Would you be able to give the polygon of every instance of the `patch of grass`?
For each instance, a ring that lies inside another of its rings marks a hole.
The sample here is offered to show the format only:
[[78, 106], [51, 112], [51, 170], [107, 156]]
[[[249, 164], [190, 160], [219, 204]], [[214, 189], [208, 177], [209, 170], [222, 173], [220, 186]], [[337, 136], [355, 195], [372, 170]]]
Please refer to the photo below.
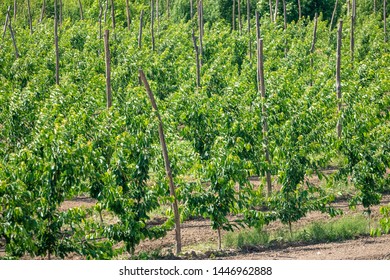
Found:
[[264, 230], [254, 229], [231, 233], [226, 234], [224, 240], [224, 246], [227, 247], [240, 249], [260, 246], [265, 247], [270, 247], [276, 244], [301, 243], [315, 243], [340, 241], [353, 239], [359, 236], [368, 234], [368, 220], [362, 215], [343, 217], [339, 219], [326, 222], [314, 222], [294, 232], [292, 237], [287, 229], [283, 229], [270, 232]]

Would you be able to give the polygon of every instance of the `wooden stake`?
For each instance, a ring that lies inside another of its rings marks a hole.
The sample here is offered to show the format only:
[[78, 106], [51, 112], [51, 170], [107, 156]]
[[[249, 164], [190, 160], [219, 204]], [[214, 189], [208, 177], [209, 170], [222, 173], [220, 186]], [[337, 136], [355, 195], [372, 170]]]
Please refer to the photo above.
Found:
[[284, 34], [285, 38], [284, 41], [285, 47], [284, 54], [285, 52], [285, 57], [287, 57], [288, 48], [287, 47], [287, 37], [286, 33], [287, 29], [287, 17], [286, 8], [286, 4], [285, 0], [281, 1], [283, 2], [283, 8], [284, 24]]
[[342, 110], [342, 102], [341, 81], [341, 57], [342, 37], [342, 28], [343, 22], [344, 21], [340, 20], [338, 30], [337, 50], [336, 57], [336, 90], [338, 101], [338, 111], [340, 115], [337, 126], [337, 132], [338, 138], [341, 138], [342, 130], [341, 112]]
[[270, 15], [270, 19], [272, 23], [273, 21], [273, 11], [272, 4], [272, 0], [269, 0], [269, 5]]
[[238, 15], [239, 31], [240, 36], [242, 33], [242, 26], [241, 11], [241, 0], [238, 0]]
[[298, 10], [299, 20], [300, 20], [302, 16], [301, 11], [301, 5], [300, 0], [298, 0]]
[[351, 61], [353, 64], [354, 60], [354, 50], [355, 42], [354, 33], [356, 17], [356, 0], [353, 0], [352, 5], [351, 25], [350, 42]]
[[107, 0], [106, 1], [106, 2], [104, 14], [104, 22], [106, 25], [107, 19], [108, 8], [109, 4], [108, 5], [109, 1]]
[[384, 41], [387, 42], [387, 24], [386, 20], [387, 14], [386, 12], [387, 6], [386, 0], [384, 0], [383, 3], [383, 11], [384, 27]]
[[62, 25], [63, 17], [63, 5], [62, 0], [59, 0], [59, 23], [60, 27]]
[[107, 109], [109, 109], [112, 105], [112, 101], [111, 82], [111, 61], [109, 45], [109, 30], [105, 30], [104, 37], [105, 56], [106, 68], [106, 99]]
[[278, 10], [279, 2], [280, 1], [276, 0], [275, 6], [274, 17], [274, 22], [278, 21], [277, 20]]
[[166, 6], [167, 10], [167, 19], [170, 19], [170, 1], [168, 0], [166, 0], [166, 4], [167, 8]]
[[55, 45], [56, 61], [56, 73], [55, 71], [56, 84], [59, 85], [59, 54], [58, 35], [58, 18], [57, 7], [58, 5], [57, 0], [55, 0], [54, 5], [54, 41]]
[[130, 32], [131, 19], [130, 8], [129, 4], [129, 0], [126, 0], [126, 9], [127, 23], [127, 27]]
[[313, 77], [312, 79], [313, 73], [314, 61], [313, 56], [315, 48], [315, 46], [317, 38], [317, 31], [318, 19], [318, 15], [319, 14], [315, 13], [315, 19], [314, 23], [313, 38], [312, 43], [310, 51], [311, 55], [310, 59], [311, 75], [310, 84], [312, 87], [313, 83]]
[[263, 55], [263, 40], [259, 38], [258, 43], [257, 59], [258, 61], [257, 65], [258, 79], [258, 90], [261, 94], [262, 104], [262, 108], [263, 130], [263, 141], [265, 157], [266, 162], [268, 166], [266, 171], [267, 191], [269, 197], [272, 192], [271, 175], [269, 170], [269, 166], [271, 163], [269, 154], [268, 141], [268, 132], [267, 117], [267, 113], [265, 103], [266, 99], [265, 88], [264, 76]]
[[257, 43], [260, 39], [260, 20], [259, 13], [260, 12], [256, 11], [256, 41]]
[[199, 35], [199, 51], [200, 63], [200, 67], [202, 67], [202, 63], [203, 47], [203, 37], [204, 33], [203, 20], [203, 1], [201, 0], [199, 0], [198, 7], [198, 17]]
[[84, 20], [83, 12], [83, 8], [82, 5], [81, 0], [78, 0], [79, 5], [80, 17], [81, 20]]
[[[112, 24], [113, 32], [115, 32], [116, 22], [115, 21], [115, 11], [114, 0], [111, 0], [111, 10]], [[115, 37], [115, 33], [114, 34], [114, 39]]]
[[12, 27], [10, 17], [9, 20], [9, 24], [8, 24], [11, 36], [12, 39], [15, 52], [15, 56], [17, 60], [19, 58], [19, 54], [17, 46], [16, 41]]
[[376, 0], [374, 0], [373, 7], [373, 13], [376, 14]]
[[99, 0], [99, 39], [102, 39], [102, 19], [103, 11], [102, 0]]
[[232, 16], [232, 29], [234, 32], [235, 28], [235, 1], [237, 0], [233, 0]]
[[143, 21], [144, 11], [142, 10], [140, 14], [140, 22], [139, 29], [138, 44], [138, 48], [140, 48], [141, 50], [142, 44], [142, 35]]
[[193, 15], [193, 0], [190, 0], [190, 18], [192, 21]]
[[163, 127], [162, 119], [159, 113], [157, 105], [155, 101], [154, 96], [151, 90], [147, 80], [143, 71], [140, 68], [139, 73], [142, 81], [145, 87], [153, 108], [158, 119], [159, 125], [159, 135], [165, 166], [166, 174], [168, 178], [169, 182], [170, 194], [173, 199], [172, 207], [174, 211], [175, 228], [176, 248], [176, 254], [181, 254], [181, 234], [180, 217], [176, 195], [175, 187], [174, 183], [167, 149]]
[[14, 15], [14, 21], [16, 21], [17, 9], [17, 0], [14, 0], [14, 12], [13, 17]]
[[199, 55], [199, 49], [196, 43], [196, 39], [195, 34], [193, 29], [192, 31], [192, 36], [194, 48], [196, 55], [196, 80], [197, 88], [199, 89], [201, 87], [200, 76], [201, 67]]
[[30, 0], [28, 0], [27, 3], [28, 12], [29, 24], [30, 32], [31, 36], [33, 34], [32, 21], [31, 9]]

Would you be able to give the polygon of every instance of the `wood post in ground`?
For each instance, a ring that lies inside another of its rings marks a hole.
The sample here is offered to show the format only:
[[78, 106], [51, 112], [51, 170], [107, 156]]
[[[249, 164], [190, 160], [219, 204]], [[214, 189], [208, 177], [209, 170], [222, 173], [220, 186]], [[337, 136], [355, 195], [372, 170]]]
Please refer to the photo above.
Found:
[[313, 33], [313, 37], [310, 52], [311, 56], [310, 59], [311, 75], [310, 84], [312, 87], [313, 83], [313, 76], [314, 58], [313, 58], [315, 47], [316, 42], [317, 38], [317, 31], [318, 19], [318, 15], [319, 14], [315, 13], [314, 28]]
[[172, 206], [174, 214], [175, 226], [176, 252], [176, 254], [181, 254], [181, 236], [180, 217], [176, 195], [176, 192], [171, 169], [168, 152], [165, 139], [162, 120], [160, 115], [158, 109], [155, 99], [144, 73], [140, 68], [139, 73], [142, 81], [145, 87], [153, 108], [158, 119], [159, 125], [159, 133], [160, 143], [162, 147], [162, 151], [164, 160], [166, 174], [168, 178], [169, 182], [170, 195], [173, 199]]
[[105, 58], [106, 68], [106, 99], [107, 109], [109, 109], [112, 105], [112, 101], [111, 82], [111, 61], [109, 45], [109, 30], [105, 30], [104, 37]]
[[102, 21], [103, 11], [102, 0], [99, 0], [99, 39], [102, 39]]
[[114, 0], [111, 0], [111, 12], [112, 22], [112, 26], [114, 34], [114, 38], [115, 36], [115, 29], [116, 25], [115, 18], [115, 11]]
[[232, 13], [232, 29], [234, 32], [235, 28], [235, 1], [237, 0], [233, 0]]
[[374, 0], [373, 3], [373, 13], [376, 14], [376, 0]]
[[62, 25], [63, 17], [63, 5], [62, 0], [59, 0], [59, 23], [60, 27]]
[[81, 0], [78, 0], [79, 6], [80, 15], [80, 19], [83, 20], [84, 18], [83, 12], [83, 8], [82, 5]]
[[250, 61], [252, 58], [252, 48], [251, 31], [251, 21], [250, 23], [251, 17], [250, 0], [247, 0], [247, 23], [248, 41], [249, 57]]
[[56, 62], [56, 70], [55, 74], [56, 84], [59, 85], [59, 54], [58, 35], [58, 14], [57, 7], [58, 9], [58, 4], [57, 0], [55, 0], [54, 5], [54, 42], [55, 46]]
[[262, 106], [263, 131], [263, 143], [265, 158], [267, 165], [266, 171], [267, 191], [268, 196], [270, 196], [272, 191], [271, 174], [269, 169], [271, 164], [270, 160], [268, 144], [268, 135], [267, 114], [265, 102], [266, 101], [265, 86], [264, 71], [263, 54], [263, 40], [259, 39], [258, 41], [257, 56], [258, 88], [259, 93], [261, 94]]
[[190, 18], [192, 21], [193, 15], [193, 0], [190, 0]]
[[32, 20], [31, 9], [30, 0], [27, 0], [28, 16], [29, 22], [30, 34], [33, 34]]
[[47, 1], [43, 0], [42, 3], [41, 13], [39, 21], [39, 23], [41, 23], [43, 19], [45, 11], [46, 6], [46, 2]]
[[138, 48], [140, 48], [141, 50], [142, 44], [142, 37], [143, 21], [144, 11], [142, 10], [140, 14], [140, 20], [139, 29], [138, 44]]
[[156, 50], [155, 49], [155, 44], [154, 27], [154, 16], [155, 18], [154, 11], [154, 0], [150, 0], [151, 2], [151, 31], [152, 51]]
[[238, 17], [239, 31], [240, 36], [242, 33], [242, 25], [241, 10], [241, 0], [238, 0]]
[[287, 33], [286, 35], [287, 29], [287, 19], [286, 4], [285, 0], [282, 1], [283, 6], [283, 10], [284, 24], [284, 43], [285, 47], [284, 52], [286, 58], [287, 56], [288, 49], [287, 46]]
[[387, 42], [387, 26], [386, 26], [387, 24], [386, 19], [387, 15], [386, 11], [387, 7], [387, 3], [386, 0], [384, 0], [383, 3], [383, 11], [384, 27], [384, 41]]
[[130, 32], [131, 19], [131, 15], [130, 11], [129, 0], [126, 0], [126, 11], [127, 23], [127, 27]]
[[171, 18], [170, 17], [170, 1], [168, 0], [166, 0], [166, 4], [167, 14], [167, 19]]
[[200, 63], [200, 67], [202, 67], [203, 48], [203, 37], [204, 33], [203, 16], [203, 1], [201, 0], [199, 0], [198, 7], [198, 17], [199, 35], [199, 53]]
[[256, 18], [256, 41], [257, 43], [260, 39], [260, 18], [259, 13], [260, 12], [256, 11], [256, 16], [255, 14]]
[[193, 44], [196, 56], [196, 82], [197, 88], [199, 88], [201, 87], [200, 76], [201, 67], [200, 60], [199, 47], [197, 46], [195, 34], [193, 29], [192, 31], [192, 36]]
[[298, 13], [299, 21], [301, 19], [302, 15], [301, 9], [301, 5], [300, 0], [298, 0]]
[[338, 102], [338, 111], [340, 115], [337, 125], [337, 132], [338, 138], [341, 138], [342, 130], [342, 119], [341, 115], [342, 107], [342, 102], [341, 81], [341, 57], [342, 37], [342, 28], [343, 22], [341, 19], [339, 24], [338, 31], [337, 48], [336, 57], [336, 90]]
[[106, 0], [106, 3], [104, 13], [104, 21], [105, 25], [107, 21], [107, 16], [108, 10], [109, 2], [110, 1]]
[[273, 11], [272, 4], [272, 0], [269, 0], [269, 5], [270, 15], [270, 19], [272, 23], [273, 21]]

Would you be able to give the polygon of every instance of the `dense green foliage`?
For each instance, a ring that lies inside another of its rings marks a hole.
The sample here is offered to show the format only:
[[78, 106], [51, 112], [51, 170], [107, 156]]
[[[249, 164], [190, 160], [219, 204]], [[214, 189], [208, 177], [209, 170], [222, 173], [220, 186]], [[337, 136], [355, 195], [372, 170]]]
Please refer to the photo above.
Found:
[[[31, 0], [33, 35], [29, 29], [26, 3], [20, 3], [15, 21], [11, 10], [12, 23], [20, 56], [16, 60], [9, 29], [0, 43], [0, 235], [8, 256], [19, 257], [25, 255], [66, 257], [71, 251], [92, 259], [112, 258], [124, 251], [132, 253], [142, 240], [162, 237], [173, 225], [172, 213], [168, 211], [166, 222], [157, 225], [150, 219], [153, 211], [171, 202], [157, 132], [157, 118], [151, 108], [146, 94], [138, 79], [138, 68], [144, 69], [157, 100], [164, 125], [182, 218], [202, 216], [211, 220], [213, 229], [234, 230], [234, 226], [261, 226], [275, 220], [291, 225], [311, 211], [327, 212], [332, 216], [338, 214], [331, 206], [334, 196], [309, 181], [313, 173], [322, 179], [322, 170], [341, 157], [342, 163], [336, 176], [326, 178], [330, 188], [336, 180], [352, 181], [357, 190], [350, 202], [351, 206], [361, 204], [369, 210], [372, 205], [379, 204], [382, 191], [389, 187], [390, 143], [390, 62], [389, 43], [384, 43], [383, 24], [379, 12], [373, 17], [371, 5], [359, 5], [355, 39], [355, 61], [351, 62], [348, 42], [350, 27], [346, 24], [343, 31], [342, 70], [343, 112], [338, 113], [335, 89], [335, 55], [336, 33], [328, 25], [335, 1], [301, 1], [304, 18], [297, 22], [296, 1], [287, 1], [290, 21], [286, 31], [279, 23], [271, 23], [266, 12], [268, 1], [250, 1], [261, 13], [261, 33], [264, 43], [266, 98], [262, 99], [257, 89], [255, 49], [256, 45], [255, 33], [231, 31], [231, 1], [204, 1], [205, 21], [200, 89], [196, 85], [196, 62], [191, 34], [197, 20], [190, 21], [188, 1], [172, 1], [170, 19], [167, 14], [165, 1], [160, 1], [159, 20], [155, 22], [156, 49], [152, 52], [149, 1], [131, 1], [131, 27], [127, 29], [125, 1], [115, 1], [115, 31], [111, 26], [111, 12], [104, 13], [106, 1], [102, 1], [103, 13], [103, 29], [110, 29], [113, 106], [106, 110], [104, 45], [99, 30], [99, 2], [90, 0], [83, 1], [84, 20], [80, 20], [78, 1], [64, 1], [62, 19], [59, 29], [60, 85], [55, 83], [55, 50], [53, 42], [53, 1], [47, 1], [46, 16], [39, 22], [41, 1]], [[267, 108], [268, 140], [271, 162], [264, 160], [262, 104]], [[323, 12], [319, 19], [315, 52], [310, 52], [314, 23], [310, 19], [314, 11]], [[65, 207], [67, 201], [87, 196], [93, 201], [94, 207]], [[266, 198], [264, 176], [267, 170], [271, 171], [274, 188], [273, 194]], [[142, 48], [138, 48], [139, 12], [145, 10]], [[4, 23], [7, 7], [14, 1], [5, 1], [0, 4], [0, 22]], [[248, 179], [252, 176], [260, 176], [260, 187], [254, 187]], [[336, 124], [340, 119], [343, 124], [342, 138], [337, 138]], [[344, 0], [337, 14], [347, 22]], [[249, 39], [252, 43], [252, 59], [249, 55]], [[245, 19], [246, 0], [241, 12]], [[232, 214], [239, 218], [233, 221], [227, 217]]]

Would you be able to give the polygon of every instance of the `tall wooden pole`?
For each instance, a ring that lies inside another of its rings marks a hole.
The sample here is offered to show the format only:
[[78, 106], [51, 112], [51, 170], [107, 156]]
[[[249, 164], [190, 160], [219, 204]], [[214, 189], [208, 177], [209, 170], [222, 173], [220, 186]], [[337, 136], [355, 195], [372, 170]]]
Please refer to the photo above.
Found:
[[201, 67], [200, 60], [199, 47], [197, 46], [195, 34], [194, 30], [192, 30], [192, 36], [193, 44], [196, 56], [196, 83], [198, 90], [201, 86], [200, 78], [201, 72]]
[[203, 37], [204, 33], [203, 20], [203, 1], [201, 0], [199, 0], [198, 7], [198, 17], [199, 35], [199, 51], [200, 63], [200, 67], [202, 67], [203, 48]]
[[7, 10], [5, 22], [4, 26], [3, 31], [2, 39], [4, 39], [6, 32], [9, 22], [10, 18], [10, 12], [11, 6], [8, 6], [8, 10]]
[[139, 73], [140, 77], [145, 87], [153, 108], [158, 119], [159, 125], [159, 132], [160, 144], [161, 144], [164, 161], [166, 174], [168, 178], [169, 182], [170, 195], [173, 199], [172, 206], [174, 212], [175, 228], [176, 250], [176, 254], [180, 254], [182, 245], [181, 242], [181, 234], [180, 217], [176, 195], [175, 185], [174, 185], [172, 173], [169, 158], [168, 151], [165, 139], [162, 120], [160, 115], [158, 109], [154, 96], [151, 90], [148, 82], [143, 71], [140, 68]]
[[250, 0], [247, 0], [247, 24], [248, 40], [249, 38], [248, 42], [249, 46], [248, 45], [249, 51], [249, 58], [251, 61], [252, 57], [252, 48], [251, 31], [251, 22], [250, 24], [251, 17]]
[[17, 11], [17, 0], [14, 0], [14, 14], [13, 12], [14, 21], [16, 21]]
[[32, 20], [31, 9], [30, 0], [27, 1], [28, 14], [29, 22], [30, 34], [33, 34]]
[[240, 36], [242, 33], [242, 25], [241, 10], [241, 0], [238, 0], [238, 17], [239, 31]]
[[313, 74], [314, 60], [313, 56], [315, 48], [315, 46], [317, 38], [317, 31], [318, 19], [318, 15], [319, 14], [315, 13], [315, 19], [314, 24], [313, 37], [310, 51], [311, 55], [310, 59], [311, 75], [310, 84], [312, 87], [313, 83]]
[[272, 0], [269, 0], [269, 5], [270, 15], [270, 19], [272, 23], [273, 21], [273, 11], [272, 4]]
[[140, 48], [141, 50], [142, 44], [142, 35], [143, 21], [144, 11], [142, 10], [140, 14], [140, 20], [139, 29], [138, 44], [138, 48]]
[[351, 61], [353, 64], [354, 60], [354, 52], [355, 40], [354, 33], [356, 17], [356, 0], [353, 0], [352, 3], [351, 23], [350, 41], [350, 45]]
[[54, 5], [54, 41], [55, 45], [56, 61], [56, 70], [55, 75], [56, 83], [58, 86], [60, 82], [59, 79], [59, 54], [58, 35], [58, 14], [57, 7], [58, 9], [58, 4], [57, 0], [55, 0]]
[[114, 39], [116, 39], [116, 35], [115, 30], [116, 26], [115, 15], [115, 9], [114, 0], [111, 0], [111, 10], [112, 26], [114, 34]]
[[340, 115], [337, 125], [337, 132], [338, 138], [341, 138], [342, 130], [342, 119], [341, 115], [342, 107], [342, 102], [341, 81], [341, 57], [342, 37], [342, 28], [343, 22], [344, 21], [340, 20], [338, 30], [337, 48], [336, 61], [336, 90], [338, 102], [338, 111]]
[[384, 0], [383, 3], [383, 10], [384, 26], [384, 41], [387, 42], [387, 24], [386, 20], [387, 14], [386, 12], [387, 6], [386, 0]]
[[106, 101], [107, 109], [109, 109], [112, 105], [112, 101], [111, 82], [111, 61], [109, 45], [109, 30], [105, 30], [104, 37], [105, 56], [106, 70]]
[[46, 6], [46, 2], [47, 1], [43, 0], [42, 4], [41, 13], [39, 21], [39, 23], [41, 23], [43, 19], [45, 11]]
[[284, 28], [285, 40], [284, 38], [285, 49], [284, 54], [285, 52], [285, 57], [287, 57], [288, 48], [287, 47], [287, 34], [286, 36], [287, 28], [287, 18], [286, 5], [286, 1], [284, 0], [282, 1], [283, 5], [283, 10], [284, 24]]
[[152, 47], [152, 51], [156, 50], [155, 49], [155, 45], [154, 28], [154, 0], [151, 0], [151, 31]]
[[235, 1], [237, 0], [233, 0], [232, 15], [232, 29], [234, 32], [235, 28]]
[[301, 4], [300, 0], [298, 0], [298, 12], [299, 20], [300, 20], [302, 16], [301, 9]]
[[263, 58], [263, 40], [259, 38], [258, 43], [257, 60], [258, 62], [257, 66], [258, 78], [258, 90], [261, 94], [262, 104], [262, 108], [263, 130], [263, 142], [264, 148], [265, 158], [267, 165], [266, 171], [267, 191], [269, 197], [272, 192], [271, 174], [269, 169], [271, 163], [269, 154], [268, 141], [268, 132], [267, 117], [266, 104], [265, 106], [266, 98], [266, 93], [265, 95], [266, 90], [265, 88]]
[[129, 0], [126, 0], [126, 9], [127, 23], [127, 27], [130, 32], [131, 19], [131, 15], [130, 11]]
[[336, 0], [332, 15], [329, 29], [330, 32], [333, 28], [333, 24], [335, 16], [337, 9], [338, 4], [338, 0]]
[[99, 39], [102, 39], [102, 23], [103, 9], [102, 0], [99, 0]]
[[82, 5], [81, 0], [78, 0], [79, 6], [80, 15], [80, 19], [83, 20], [84, 18], [83, 13], [83, 9]]
[[274, 22], [278, 21], [277, 20], [278, 10], [279, 3], [279, 0], [276, 0], [275, 5], [274, 18]]

